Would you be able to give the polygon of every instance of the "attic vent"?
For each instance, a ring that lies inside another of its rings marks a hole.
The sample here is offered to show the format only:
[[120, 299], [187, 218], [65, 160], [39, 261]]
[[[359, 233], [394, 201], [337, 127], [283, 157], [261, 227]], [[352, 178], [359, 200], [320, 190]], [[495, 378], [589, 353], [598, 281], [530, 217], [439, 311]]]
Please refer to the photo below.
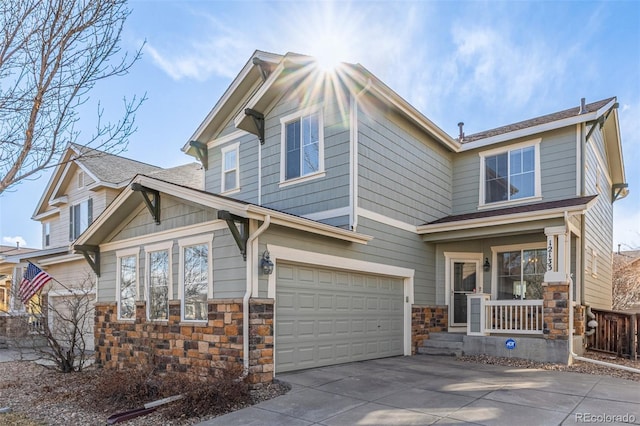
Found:
[[579, 114], [583, 114], [587, 112], [586, 107], [586, 100], [585, 98], [581, 98], [581, 102], [580, 107]]

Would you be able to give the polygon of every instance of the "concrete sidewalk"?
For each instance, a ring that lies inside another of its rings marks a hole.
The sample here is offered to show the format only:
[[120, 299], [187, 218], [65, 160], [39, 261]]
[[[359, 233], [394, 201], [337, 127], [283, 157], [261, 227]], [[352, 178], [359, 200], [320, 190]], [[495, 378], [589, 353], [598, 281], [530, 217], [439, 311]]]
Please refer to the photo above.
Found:
[[293, 385], [289, 393], [269, 401], [200, 423], [201, 426], [254, 425], [274, 426], [299, 425], [426, 425], [433, 424], [528, 425], [565, 425], [585, 423], [640, 424], [640, 383], [602, 376], [464, 363], [448, 357], [415, 356], [389, 358], [282, 374], [276, 377]]

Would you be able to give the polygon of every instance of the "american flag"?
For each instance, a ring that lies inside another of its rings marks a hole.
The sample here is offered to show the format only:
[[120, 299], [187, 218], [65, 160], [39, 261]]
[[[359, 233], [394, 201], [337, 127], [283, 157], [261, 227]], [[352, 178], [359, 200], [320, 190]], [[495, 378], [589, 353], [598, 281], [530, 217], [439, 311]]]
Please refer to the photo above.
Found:
[[25, 306], [31, 298], [46, 284], [53, 278], [51, 276], [30, 262], [20, 285], [19, 296]]

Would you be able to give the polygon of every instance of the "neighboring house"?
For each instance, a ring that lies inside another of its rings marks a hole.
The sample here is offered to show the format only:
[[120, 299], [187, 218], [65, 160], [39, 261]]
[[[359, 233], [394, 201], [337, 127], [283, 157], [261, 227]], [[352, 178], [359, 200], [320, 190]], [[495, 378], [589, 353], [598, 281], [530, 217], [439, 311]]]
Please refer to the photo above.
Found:
[[[18, 287], [28, 261], [36, 264], [54, 278], [42, 291], [48, 296], [48, 303], [59, 312], [64, 312], [66, 300], [87, 293], [94, 299], [96, 275], [84, 258], [83, 252], [72, 248], [73, 242], [130, 182], [131, 178], [138, 173], [146, 173], [151, 175], [164, 176], [167, 170], [137, 161], [74, 144], [70, 144], [52, 175], [31, 218], [42, 223], [42, 249], [13, 255], [9, 259], [15, 264], [13, 285]], [[202, 182], [202, 173], [200, 164], [193, 163], [170, 170], [170, 174], [179, 182], [186, 181], [185, 176], [191, 176], [191, 184], [201, 188]], [[86, 349], [94, 350], [93, 327], [93, 311], [87, 317], [91, 319], [84, 332]], [[24, 311], [22, 304], [14, 302], [13, 314]], [[52, 329], [56, 330], [57, 324], [51, 324]]]
[[[24, 255], [37, 250], [33, 248], [21, 247], [17, 244], [16, 246], [0, 245], [0, 317], [11, 311], [11, 293], [14, 269], [16, 265], [15, 261], [12, 260], [15, 256]], [[0, 324], [0, 336], [4, 330]]]
[[[204, 192], [141, 173], [76, 241], [76, 247], [90, 247], [100, 258], [96, 311], [97, 363], [111, 368], [152, 362], [162, 368], [206, 374], [229, 363], [243, 363], [252, 382], [268, 381], [278, 372], [395, 355], [411, 355], [433, 331], [463, 332], [466, 351], [500, 352], [506, 336], [518, 336], [518, 350], [512, 355], [567, 362], [573, 340], [579, 343], [583, 331], [582, 306], [611, 307], [612, 203], [627, 194], [619, 135], [616, 99], [611, 98], [479, 134], [452, 138], [360, 65], [343, 64], [335, 73], [321, 71], [312, 58], [295, 54], [279, 55], [256, 51], [182, 150], [199, 159], [206, 170]], [[567, 325], [575, 314], [568, 299], [572, 287], [577, 304], [575, 333]]]
[[640, 250], [634, 250], [622, 251], [618, 250], [613, 256], [613, 309], [621, 311], [632, 311], [640, 314]]

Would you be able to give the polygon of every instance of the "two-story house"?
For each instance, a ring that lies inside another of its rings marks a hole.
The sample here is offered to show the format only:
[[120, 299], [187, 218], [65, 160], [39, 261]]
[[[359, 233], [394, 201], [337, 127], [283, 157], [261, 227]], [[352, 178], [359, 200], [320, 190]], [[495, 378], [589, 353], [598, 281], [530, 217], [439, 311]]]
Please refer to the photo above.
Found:
[[[182, 150], [200, 160], [206, 170], [204, 192], [139, 174], [79, 238], [76, 247], [91, 248], [99, 274], [96, 310], [97, 363], [111, 367], [151, 362], [163, 368], [206, 374], [229, 363], [242, 363], [253, 382], [269, 380], [278, 372], [395, 355], [411, 355], [432, 332], [458, 332], [470, 338], [464, 349], [471, 353], [496, 336], [521, 336], [518, 356], [567, 362], [581, 331], [581, 305], [610, 306], [610, 256], [613, 201], [627, 194], [614, 98], [470, 136], [451, 137], [360, 65], [343, 64], [333, 71], [322, 70], [311, 57], [293, 54], [279, 55], [256, 51]], [[577, 305], [576, 328], [566, 325], [574, 320], [573, 300]]]
[[[138, 172], [163, 177], [167, 172], [175, 181], [188, 180], [197, 187], [202, 187], [201, 166], [195, 163], [168, 170], [120, 156], [70, 143], [53, 172], [31, 218], [42, 224], [42, 249], [14, 254], [8, 259], [14, 263], [13, 288], [18, 289], [28, 261], [36, 264], [54, 278], [42, 291], [48, 298], [50, 326], [54, 332], [58, 330], [60, 343], [64, 343], [64, 324], [56, 324], [64, 319], [68, 320], [71, 316], [66, 310], [78, 303], [67, 303], [70, 299], [89, 296], [91, 302], [86, 304], [86, 321], [81, 319], [79, 325], [84, 327], [84, 345], [87, 350], [94, 350], [94, 316], [92, 307], [95, 296], [96, 275], [85, 259], [82, 251], [74, 250], [71, 245], [104, 210]], [[14, 301], [9, 316], [18, 317], [26, 308], [18, 301]], [[37, 317], [40, 312], [30, 312]], [[17, 335], [9, 330], [7, 334]], [[61, 315], [51, 315], [55, 311]], [[35, 305], [38, 311], [40, 303]]]

